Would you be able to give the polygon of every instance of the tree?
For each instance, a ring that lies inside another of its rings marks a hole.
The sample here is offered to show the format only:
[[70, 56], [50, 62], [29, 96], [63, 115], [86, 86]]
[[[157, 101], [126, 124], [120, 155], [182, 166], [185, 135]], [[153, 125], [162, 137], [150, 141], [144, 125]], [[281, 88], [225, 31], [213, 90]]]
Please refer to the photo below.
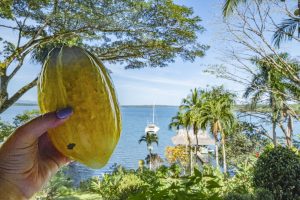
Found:
[[145, 142], [147, 146], [147, 150], [149, 151], [148, 157], [149, 155], [149, 167], [151, 171], [152, 165], [151, 167], [152, 161], [151, 163], [152, 159], [151, 157], [152, 155], [152, 144], [155, 143], [158, 145], [158, 138], [157, 134], [153, 134], [149, 132], [148, 132], [140, 138], [138, 142], [140, 143]]
[[223, 87], [215, 87], [211, 91], [207, 91], [203, 94], [204, 98], [202, 109], [198, 115], [198, 119], [201, 125], [202, 129], [206, 129], [209, 127], [216, 141], [216, 147], [215, 151], [216, 155], [216, 162], [217, 166], [219, 165], [218, 148], [218, 143], [217, 145], [218, 137], [220, 133], [221, 139], [223, 158], [223, 168], [224, 172], [227, 172], [226, 158], [225, 143], [225, 129], [229, 130], [235, 120], [235, 117], [233, 111], [234, 99], [234, 95], [229, 92], [224, 90]]
[[[292, 126], [293, 122], [293, 118], [297, 118], [297, 114], [292, 110], [288, 104], [289, 99], [290, 100], [289, 96], [300, 96], [300, 88], [292, 83], [281, 73], [272, 66], [272, 62], [269, 62], [269, 60], [274, 59], [279, 65], [283, 59], [287, 63], [292, 67], [295, 72], [299, 74], [300, 70], [300, 65], [294, 62], [289, 59], [288, 54], [280, 54], [280, 59], [278, 59], [276, 55], [270, 55], [266, 57], [262, 58], [254, 58], [253, 61], [256, 65], [258, 69], [258, 72], [252, 76], [252, 81], [246, 89], [244, 95], [245, 99], [251, 96], [251, 103], [253, 108], [255, 108], [259, 102], [263, 104], [263, 100], [267, 101], [267, 104], [271, 111], [271, 117], [273, 136], [273, 142], [275, 146], [277, 142], [276, 131], [276, 127], [278, 123], [284, 133], [286, 137], [287, 145], [292, 146], [293, 127]], [[286, 118], [288, 122], [287, 131], [283, 126], [283, 118]]]
[[[287, 40], [291, 40], [293, 39], [299, 42], [300, 40], [299, 35], [300, 37], [300, 31], [299, 27], [300, 19], [300, 0], [298, 0], [297, 7], [297, 9], [292, 12], [288, 10], [288, 6], [286, 5], [284, 6], [286, 11], [286, 16], [287, 14], [288, 18], [284, 19], [281, 23], [276, 26], [276, 30], [273, 35], [273, 41], [275, 46], [279, 48], [282, 41]], [[250, 2], [249, 0], [226, 0], [223, 6], [223, 17], [227, 17], [234, 12], [233, 11], [237, 8], [239, 4], [243, 3]], [[256, 0], [255, 2], [259, 4], [263, 3], [261, 2], [265, 2], [268, 0]], [[284, 0], [276, 0], [279, 2], [287, 2]], [[297, 34], [297, 36], [294, 35]]]
[[181, 129], [184, 129], [186, 133], [188, 143], [189, 151], [189, 160], [190, 174], [194, 173], [193, 172], [193, 155], [191, 143], [191, 139], [188, 133], [188, 131], [190, 128], [190, 119], [187, 115], [185, 111], [184, 113], [183, 110], [179, 109], [179, 110], [176, 115], [177, 116], [172, 117], [171, 122], [169, 125], [169, 129], [174, 129], [177, 131]]
[[160, 167], [163, 162], [163, 159], [156, 153], [151, 153], [147, 155], [145, 159], [147, 164], [152, 167], [150, 167], [150, 171], [152, 169], [154, 169], [154, 170]]
[[234, 169], [239, 165], [245, 161], [245, 160], [254, 158], [259, 156], [264, 149], [266, 145], [270, 143], [270, 139], [265, 138], [260, 131], [260, 129], [254, 124], [247, 122], [239, 121], [233, 125], [226, 138], [226, 156], [227, 162], [230, 167]]
[[167, 160], [171, 165], [174, 164], [178, 164], [184, 168], [185, 169], [187, 169], [189, 164], [189, 156], [187, 152], [184, 148], [184, 146], [174, 146], [176, 147], [171, 146], [167, 146], [165, 150], [165, 156]]
[[2, 30], [6, 29], [16, 31], [17, 36], [14, 42], [1, 38], [0, 83], [0, 114], [15, 102], [27, 91], [36, 85], [37, 77], [9, 97], [7, 89], [11, 80], [23, 65], [24, 59], [29, 56], [35, 61], [43, 62], [50, 49], [64, 45], [71, 46], [75, 45], [80, 46], [94, 53], [99, 59], [112, 63], [126, 63], [126, 68], [159, 67], [166, 67], [168, 63], [173, 62], [175, 57], [180, 56], [183, 60], [192, 61], [197, 57], [202, 57], [208, 47], [197, 42], [197, 34], [204, 30], [200, 23], [201, 19], [197, 16], [193, 16], [193, 9], [175, 4], [172, 0], [151, 1], [135, 0], [107, 0], [103, 1], [91, 0], [61, 1], [57, 0], [53, 1], [47, 0], [40, 1], [36, 0], [18, 0], [1, 2], [0, 16], [2, 20], [0, 26]]
[[[283, 81], [278, 81], [284, 83], [284, 88], [288, 87], [290, 89], [284, 89], [284, 93], [278, 91], [270, 91], [270, 87], [267, 88], [264, 84], [260, 84], [261, 90], [272, 93], [276, 96], [281, 98], [288, 99], [289, 104], [298, 103], [300, 99], [300, 95], [296, 94], [299, 89], [300, 82], [299, 61], [282, 55], [282, 51], [274, 47], [270, 36], [277, 28], [276, 18], [278, 20], [278, 12], [274, 12], [281, 4], [276, 1], [265, 1], [262, 3], [258, 0], [251, 1], [248, 1], [245, 6], [240, 6], [236, 8], [234, 18], [228, 18], [224, 21], [226, 26], [227, 33], [226, 38], [223, 42], [228, 42], [224, 54], [225, 55], [223, 61], [227, 65], [213, 67], [207, 70], [209, 72], [219, 77], [236, 82], [243, 87], [247, 87], [253, 84], [254, 76], [261, 72], [254, 58], [263, 59], [264, 65], [271, 67], [275, 78]], [[286, 108], [281, 111], [277, 109], [278, 123], [281, 129], [284, 130], [280, 124], [282, 122], [289, 124], [286, 132], [292, 131], [293, 127], [293, 118], [283, 113], [296, 113], [294, 108], [291, 106], [281, 105]], [[256, 117], [268, 122], [273, 118], [270, 115], [270, 107], [264, 111], [255, 110], [255, 112], [247, 112], [245, 115]], [[293, 48], [286, 48], [288, 53]], [[277, 88], [280, 86], [275, 86], [271, 88]], [[254, 90], [258, 90], [255, 85]], [[288, 10], [284, 9], [285, 14]], [[259, 83], [259, 79], [255, 81]]]
[[196, 154], [199, 149], [198, 140], [198, 132], [200, 127], [199, 120], [195, 117], [200, 110], [202, 105], [201, 93], [204, 91], [201, 91], [196, 88], [194, 88], [188, 96], [182, 100], [182, 104], [180, 105], [180, 109], [184, 111], [189, 119], [190, 125], [190, 126], [193, 130], [193, 132], [196, 137]]

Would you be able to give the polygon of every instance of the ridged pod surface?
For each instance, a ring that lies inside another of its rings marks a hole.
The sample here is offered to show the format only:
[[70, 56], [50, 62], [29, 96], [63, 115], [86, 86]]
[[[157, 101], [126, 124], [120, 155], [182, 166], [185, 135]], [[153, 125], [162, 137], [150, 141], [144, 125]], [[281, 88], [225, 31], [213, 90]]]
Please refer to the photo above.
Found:
[[50, 138], [55, 147], [64, 155], [70, 158], [78, 161], [92, 168], [101, 168], [107, 163], [119, 139], [121, 130], [121, 119], [119, 107], [113, 85], [109, 75], [103, 64], [92, 54], [78, 47], [64, 47], [54, 49], [50, 52], [43, 66], [38, 83], [38, 101], [41, 113], [45, 113], [53, 111], [69, 106], [73, 108], [73, 114], [67, 122], [57, 128], [51, 129], [48, 132]]

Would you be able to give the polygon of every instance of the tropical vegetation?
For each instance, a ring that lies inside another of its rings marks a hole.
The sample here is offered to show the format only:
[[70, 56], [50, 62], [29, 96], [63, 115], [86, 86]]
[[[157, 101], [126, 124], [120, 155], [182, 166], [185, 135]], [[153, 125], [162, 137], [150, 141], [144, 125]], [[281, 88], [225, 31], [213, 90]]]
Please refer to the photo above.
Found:
[[[281, 48], [288, 41], [296, 46], [299, 41], [300, 4], [283, 0], [223, 0], [223, 20], [225, 40], [228, 45], [225, 51], [224, 65], [207, 66], [205, 71], [216, 77], [238, 83], [242, 90], [236, 93], [221, 86], [193, 88], [182, 101], [176, 114], [170, 119], [169, 128], [177, 135], [182, 129], [187, 134], [190, 130], [194, 135], [186, 134], [186, 145], [168, 146], [165, 150], [165, 161], [152, 147], [160, 143], [158, 136], [149, 132], [135, 140], [147, 148], [148, 154], [146, 158], [141, 158], [138, 169], [127, 169], [121, 166], [114, 166], [112, 172], [99, 177], [87, 177], [78, 186], [68, 174], [68, 166], [59, 171], [36, 197], [36, 199], [103, 199], [107, 200], [136, 199], [216, 199], [237, 200], [249, 199], [260, 200], [285, 200], [300, 199], [300, 159], [299, 155], [300, 137], [295, 127], [299, 126], [300, 78], [300, 62], [292, 48]], [[193, 9], [173, 2], [172, 0], [151, 1], [137, 0], [107, 0], [103, 1], [89, 0], [66, 1], [8, 0], [0, 3], [0, 29], [14, 31], [18, 34], [13, 42], [5, 38], [0, 38], [0, 114], [5, 111], [30, 89], [36, 85], [36, 77], [13, 93], [9, 92], [9, 88], [15, 83], [16, 74], [21, 72], [28, 57], [39, 66], [53, 47], [77, 45], [91, 51], [104, 62], [124, 64], [126, 69], [149, 67], [165, 67], [179, 56], [185, 61], [193, 61], [206, 53], [208, 46], [199, 42], [198, 35], [204, 31], [200, 17], [194, 15]], [[38, 111], [29, 111], [15, 116], [11, 123], [0, 120], [0, 142], [4, 141], [16, 128], [38, 115]], [[206, 133], [215, 140], [214, 151], [206, 153], [214, 158], [212, 162], [204, 163], [199, 159], [203, 146], [199, 144], [200, 140], [198, 133]], [[267, 128], [272, 125], [271, 133]], [[196, 138], [195, 143], [191, 136]]]

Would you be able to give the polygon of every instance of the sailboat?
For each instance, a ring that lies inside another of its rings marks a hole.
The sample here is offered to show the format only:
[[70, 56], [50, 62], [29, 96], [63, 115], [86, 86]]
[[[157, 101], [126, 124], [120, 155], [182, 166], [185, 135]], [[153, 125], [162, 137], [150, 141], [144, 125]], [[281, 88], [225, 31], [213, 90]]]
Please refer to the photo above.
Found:
[[159, 132], [159, 128], [156, 124], [155, 126], [155, 113], [154, 111], [155, 107], [153, 104], [152, 111], [152, 122], [147, 124], [146, 128], [145, 129], [145, 133], [157, 134], [158, 130]]

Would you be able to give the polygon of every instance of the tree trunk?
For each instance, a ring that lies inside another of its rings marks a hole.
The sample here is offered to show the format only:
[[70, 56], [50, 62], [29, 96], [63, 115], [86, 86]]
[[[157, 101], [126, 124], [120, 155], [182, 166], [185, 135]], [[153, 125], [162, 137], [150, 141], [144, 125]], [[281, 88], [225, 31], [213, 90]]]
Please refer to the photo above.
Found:
[[219, 166], [219, 160], [218, 149], [218, 145], [216, 141], [215, 148], [215, 153], [216, 165], [217, 169]]
[[190, 146], [190, 175], [193, 175], [193, 155], [192, 146]]
[[289, 113], [288, 120], [287, 129], [286, 142], [288, 147], [292, 147], [293, 145], [292, 141], [293, 133], [293, 119], [291, 115]]
[[276, 131], [276, 123], [274, 120], [272, 123], [272, 128], [273, 138], [273, 142], [274, 146], [277, 146], [277, 142]]
[[6, 69], [4, 68], [0, 69], [0, 109], [4, 103], [8, 100], [8, 94], [7, 90], [8, 84], [8, 78], [6, 74]]
[[151, 160], [151, 151], [149, 151], [149, 169], [151, 170], [152, 169]]
[[188, 129], [186, 129], [188, 143], [189, 149], [189, 161], [190, 175], [192, 175], [193, 171], [193, 162], [192, 153], [192, 149], [191, 140], [188, 134]]
[[226, 158], [225, 143], [225, 136], [222, 132], [222, 147], [223, 161], [223, 169], [224, 173], [227, 173], [227, 167]]
[[196, 139], [196, 155], [199, 149], [198, 135], [197, 132], [198, 134], [198, 129], [194, 123], [193, 128], [193, 129]]

